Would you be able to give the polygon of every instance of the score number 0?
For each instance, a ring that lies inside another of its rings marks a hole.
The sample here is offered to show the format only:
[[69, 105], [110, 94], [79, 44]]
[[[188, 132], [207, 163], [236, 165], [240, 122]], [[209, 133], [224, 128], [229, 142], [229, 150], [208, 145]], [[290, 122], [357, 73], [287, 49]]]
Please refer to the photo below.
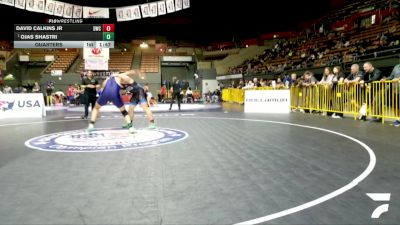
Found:
[[103, 24], [103, 41], [114, 41], [114, 24]]
[[103, 24], [103, 41], [114, 41], [114, 24]]
[[103, 32], [114, 32], [114, 24], [103, 24]]

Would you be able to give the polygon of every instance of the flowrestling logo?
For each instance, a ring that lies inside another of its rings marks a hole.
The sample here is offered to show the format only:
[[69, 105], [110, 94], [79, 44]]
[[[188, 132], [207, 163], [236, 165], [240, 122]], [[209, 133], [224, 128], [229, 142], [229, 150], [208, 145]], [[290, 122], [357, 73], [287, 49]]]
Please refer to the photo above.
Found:
[[166, 128], [160, 128], [152, 130], [148, 129], [137, 129], [134, 134], [130, 134], [126, 129], [116, 128], [110, 129], [98, 129], [90, 134], [83, 130], [70, 131], [50, 134], [36, 137], [26, 141], [25, 145], [30, 148], [44, 151], [67, 152], [95, 152], [112, 151], [131, 150], [158, 146], [172, 143], [186, 139], [189, 136], [186, 132], [178, 130]]

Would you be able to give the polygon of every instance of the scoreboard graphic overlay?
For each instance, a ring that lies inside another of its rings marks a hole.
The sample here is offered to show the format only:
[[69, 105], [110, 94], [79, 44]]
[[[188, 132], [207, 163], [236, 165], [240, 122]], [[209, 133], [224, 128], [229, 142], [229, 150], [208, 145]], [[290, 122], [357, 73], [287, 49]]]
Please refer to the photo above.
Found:
[[14, 24], [14, 48], [114, 48], [114, 24]]

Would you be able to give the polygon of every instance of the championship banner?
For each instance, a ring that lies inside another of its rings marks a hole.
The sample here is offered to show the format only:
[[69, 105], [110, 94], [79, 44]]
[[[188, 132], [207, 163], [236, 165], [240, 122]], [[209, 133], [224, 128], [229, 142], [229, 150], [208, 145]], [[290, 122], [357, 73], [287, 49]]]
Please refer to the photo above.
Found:
[[26, 5], [26, 10], [34, 12], [44, 13], [45, 9], [45, 4], [44, 0], [27, 0]]
[[158, 7], [157, 3], [151, 3], [149, 4], [150, 12], [150, 17], [156, 17], [158, 15], [157, 11]]
[[126, 21], [125, 17], [124, 8], [116, 8], [116, 17], [118, 22], [122, 21]]
[[15, 7], [21, 9], [25, 9], [26, 0], [17, 0], [15, 3]]
[[108, 60], [99, 58], [100, 59], [94, 59], [88, 58], [90, 59], [85, 59], [85, 70], [108, 70]]
[[149, 8], [149, 4], [142, 4], [141, 6], [140, 4], [142, 15], [142, 17], [145, 18], [150, 16]]
[[83, 18], [109, 18], [109, 8], [105, 8], [89, 7], [83, 7]]
[[166, 14], [166, 10], [165, 1], [159, 1], [158, 3], [157, 1], [158, 7], [158, 15], [164, 15]]
[[183, 0], [183, 9], [186, 9], [190, 7], [190, 0]]
[[34, 6], [35, 5], [34, 2], [35, 4], [34, 0], [27, 0], [26, 3], [26, 10], [31, 11], [35, 11]]
[[47, 0], [46, 2], [45, 11], [46, 14], [52, 15], [54, 14], [55, 6], [55, 1], [51, 0]]
[[108, 70], [109, 50], [109, 48], [84, 48], [85, 70]]
[[45, 7], [45, 1], [43, 0], [35, 0], [35, 12], [37, 12], [44, 13]]
[[174, 0], [166, 0], [167, 12], [168, 13], [176, 12], [175, 11], [175, 5]]
[[1, 0], [3, 1], [0, 0], [0, 4], [9, 5], [10, 6], [14, 6], [14, 0]]
[[116, 13], [117, 21], [128, 21], [136, 19], [140, 19], [140, 13], [138, 8], [138, 6], [136, 10], [135, 7], [124, 7], [120, 8], [116, 8]]
[[84, 48], [84, 59], [102, 59], [109, 60], [109, 48]]
[[83, 8], [82, 6], [74, 5], [73, 8], [73, 18], [82, 18]]
[[61, 17], [63, 16], [64, 8], [64, 3], [60, 2], [56, 2], [55, 5], [55, 9], [54, 14], [55, 16], [59, 16]]
[[70, 4], [65, 3], [64, 8], [63, 17], [66, 18], [72, 18], [73, 10], [73, 6], [74, 5]]
[[175, 11], [183, 10], [182, 9], [182, 0], [175, 0]]
[[133, 19], [141, 19], [142, 17], [141, 15], [139, 6], [135, 6], [131, 7], [131, 8], [133, 12]]

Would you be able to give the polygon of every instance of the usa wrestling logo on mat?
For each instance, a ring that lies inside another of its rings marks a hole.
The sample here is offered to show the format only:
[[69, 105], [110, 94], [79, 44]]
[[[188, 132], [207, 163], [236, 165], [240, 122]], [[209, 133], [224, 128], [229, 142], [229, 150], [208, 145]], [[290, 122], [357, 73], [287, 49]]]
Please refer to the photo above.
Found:
[[98, 129], [90, 134], [83, 130], [70, 131], [50, 134], [36, 137], [26, 141], [25, 145], [30, 148], [44, 151], [67, 152], [92, 152], [115, 151], [139, 149], [143, 148], [154, 147], [181, 141], [187, 138], [188, 134], [186, 132], [178, 130], [166, 128], [159, 128], [154, 130], [146, 129], [137, 129], [134, 134], [130, 134], [127, 129], [116, 128], [108, 129]]

